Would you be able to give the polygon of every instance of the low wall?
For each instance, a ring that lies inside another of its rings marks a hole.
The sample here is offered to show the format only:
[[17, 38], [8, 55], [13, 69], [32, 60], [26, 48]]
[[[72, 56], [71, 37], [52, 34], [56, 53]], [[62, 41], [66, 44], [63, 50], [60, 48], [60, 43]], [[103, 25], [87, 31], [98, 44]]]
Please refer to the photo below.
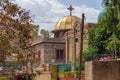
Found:
[[51, 80], [51, 73], [43, 73], [39, 75], [36, 75], [35, 80]]
[[86, 62], [85, 65], [85, 80], [120, 80], [120, 61], [89, 61], [91, 62]]
[[[59, 72], [57, 76], [57, 78], [72, 78], [70, 79], [74, 78], [72, 79], [77, 78], [78, 78], [79, 73], [77, 72]], [[82, 78], [84, 78], [84, 72], [82, 72], [81, 75]]]
[[[56, 80], [80, 80], [77, 78], [59, 78]], [[84, 80], [84, 78], [80, 79], [83, 80]]]

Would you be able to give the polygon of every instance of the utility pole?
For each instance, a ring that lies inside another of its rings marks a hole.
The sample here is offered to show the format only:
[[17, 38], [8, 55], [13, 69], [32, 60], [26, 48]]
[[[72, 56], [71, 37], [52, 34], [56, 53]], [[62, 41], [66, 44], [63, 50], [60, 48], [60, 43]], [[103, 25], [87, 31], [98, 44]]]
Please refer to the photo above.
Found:
[[80, 34], [80, 51], [79, 64], [79, 73], [78, 71], [79, 75], [78, 76], [79, 80], [81, 80], [82, 67], [82, 58], [83, 46], [83, 38], [84, 26], [84, 13], [82, 13], [82, 22]]

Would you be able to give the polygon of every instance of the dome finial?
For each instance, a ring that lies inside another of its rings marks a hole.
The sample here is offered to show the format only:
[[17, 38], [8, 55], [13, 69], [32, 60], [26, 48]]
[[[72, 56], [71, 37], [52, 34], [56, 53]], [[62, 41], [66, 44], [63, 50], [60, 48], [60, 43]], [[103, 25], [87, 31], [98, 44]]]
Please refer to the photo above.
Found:
[[72, 16], [72, 11], [75, 9], [71, 6], [73, 5], [70, 5], [69, 8], [67, 8], [70, 12], [70, 16]]

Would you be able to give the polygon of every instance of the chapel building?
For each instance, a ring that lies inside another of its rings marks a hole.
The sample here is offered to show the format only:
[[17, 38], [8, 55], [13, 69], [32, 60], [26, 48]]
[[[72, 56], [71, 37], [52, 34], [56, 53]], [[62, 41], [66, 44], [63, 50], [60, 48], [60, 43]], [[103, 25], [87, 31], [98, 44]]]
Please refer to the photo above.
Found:
[[[33, 45], [34, 49], [38, 52], [37, 53], [39, 60], [40, 64], [44, 64], [49, 63], [47, 64], [56, 63], [74, 63], [78, 57], [80, 53], [80, 39], [81, 33], [80, 35], [81, 29], [81, 19], [79, 17], [75, 16], [70, 13], [71, 14], [62, 18], [56, 23], [55, 28], [52, 32], [53, 34], [54, 32], [54, 37], [52, 38], [45, 38], [39, 37], [39, 38], [37, 37], [34, 42]], [[83, 43], [83, 52], [88, 46], [88, 32], [89, 28], [93, 27], [96, 28], [97, 26], [97, 24], [93, 23], [88, 23], [84, 24]]]

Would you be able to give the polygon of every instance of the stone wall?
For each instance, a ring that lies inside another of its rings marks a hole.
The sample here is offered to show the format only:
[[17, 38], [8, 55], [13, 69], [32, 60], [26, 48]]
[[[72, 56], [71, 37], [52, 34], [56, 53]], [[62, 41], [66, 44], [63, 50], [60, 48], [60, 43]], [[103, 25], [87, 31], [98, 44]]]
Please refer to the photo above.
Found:
[[44, 55], [44, 59], [45, 57], [44, 62], [45, 63], [53, 63], [53, 59], [55, 63], [56, 62], [57, 64], [56, 55], [56, 51], [57, 49], [61, 49], [64, 50], [64, 55], [65, 53], [65, 44], [61, 44], [55, 43], [57, 44], [51, 43], [44, 43], [44, 50], [45, 48]]
[[[56, 51], [57, 49], [61, 49], [64, 50], [64, 55], [65, 53], [65, 43], [59, 43], [49, 42], [47, 43], [46, 41], [45, 43], [39, 44], [35, 46], [35, 51], [38, 53], [40, 50], [40, 63], [42, 64], [47, 63], [51, 63], [56, 62]], [[53, 62], [53, 60], [54, 60], [54, 61]]]
[[[53, 63], [53, 62], [57, 63], [56, 58], [56, 50], [58, 49], [62, 49], [64, 52], [65, 55], [65, 42], [64, 38], [40, 38], [40, 41], [36, 42], [37, 43], [32, 46], [35, 50], [36, 51], [36, 55], [37, 57], [39, 53], [40, 54], [39, 58], [40, 56], [40, 60], [39, 63], [42, 64], [49, 63]], [[63, 62], [62, 60], [61, 62]]]
[[89, 61], [91, 62], [86, 62], [85, 65], [85, 80], [120, 80], [120, 61]]

